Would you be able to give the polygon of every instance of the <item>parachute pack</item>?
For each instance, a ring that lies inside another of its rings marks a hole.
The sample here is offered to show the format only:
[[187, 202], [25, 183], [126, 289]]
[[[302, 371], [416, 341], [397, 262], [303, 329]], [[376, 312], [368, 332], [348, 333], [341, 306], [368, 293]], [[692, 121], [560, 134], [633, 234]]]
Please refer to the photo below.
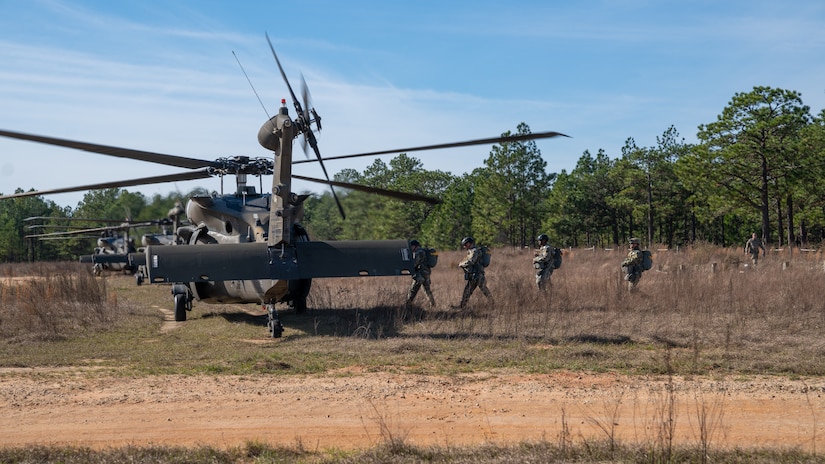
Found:
[[427, 264], [431, 269], [437, 265], [438, 257], [438, 251], [434, 248], [424, 248], [424, 251], [426, 259]]
[[562, 251], [558, 248], [553, 247], [553, 251], [552, 253], [553, 261], [553, 265], [554, 269], [558, 269], [561, 267], [562, 263]]
[[645, 271], [652, 269], [653, 264], [652, 261], [652, 255], [651, 251], [647, 250], [643, 250], [642, 253], [642, 269]]
[[479, 261], [484, 268], [488, 267], [490, 265], [491, 259], [491, 253], [488, 247], [484, 246], [479, 246], [479, 250], [481, 251], [481, 256], [479, 260]]

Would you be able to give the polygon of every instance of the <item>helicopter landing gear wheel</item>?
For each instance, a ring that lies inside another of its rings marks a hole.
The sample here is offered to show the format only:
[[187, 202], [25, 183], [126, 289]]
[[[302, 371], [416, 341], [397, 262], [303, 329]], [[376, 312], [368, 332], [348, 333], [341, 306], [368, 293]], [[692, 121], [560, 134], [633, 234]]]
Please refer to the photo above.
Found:
[[101, 275], [102, 273], [102, 265], [98, 263], [94, 264], [92, 272], [93, 272], [93, 275], [97, 277]]
[[265, 306], [267, 313], [267, 328], [273, 338], [280, 338], [284, 330], [277, 313], [277, 311], [274, 304], [266, 304]]
[[186, 312], [192, 310], [191, 302], [193, 298], [190, 289], [184, 284], [173, 284], [171, 291], [174, 301], [174, 315], [175, 321], [180, 322], [186, 321], [187, 317]]
[[175, 294], [174, 297], [174, 315], [175, 321], [180, 322], [186, 321], [187, 317], [186, 313], [187, 309], [187, 299], [185, 294]]

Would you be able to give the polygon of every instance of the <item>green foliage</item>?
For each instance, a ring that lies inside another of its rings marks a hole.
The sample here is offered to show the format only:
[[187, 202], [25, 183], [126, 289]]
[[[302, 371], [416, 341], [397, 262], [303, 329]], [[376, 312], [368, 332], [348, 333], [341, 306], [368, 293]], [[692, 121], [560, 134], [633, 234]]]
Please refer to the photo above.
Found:
[[472, 209], [474, 194], [475, 175], [467, 174], [454, 180], [444, 193], [441, 204], [436, 206], [433, 212], [423, 224], [421, 236], [422, 243], [428, 243], [440, 249], [453, 249], [457, 247], [463, 237], [467, 235], [472, 229]]
[[[436, 208], [428, 203], [404, 201], [363, 192], [342, 190], [339, 195], [347, 219], [342, 220], [331, 194], [313, 195], [305, 203], [305, 215], [304, 224], [313, 238], [321, 240], [342, 239], [358, 240], [420, 237], [424, 224]], [[389, 166], [381, 160], [376, 160], [361, 173], [351, 169], [343, 170], [334, 176], [335, 180], [379, 188], [440, 198], [453, 180], [453, 175], [439, 171], [425, 171], [420, 160], [402, 154], [390, 161]]]
[[75, 213], [75, 217], [90, 218], [123, 219], [132, 219], [133, 195], [128, 198], [121, 194], [122, 190], [117, 188], [111, 188], [109, 189], [90, 191], [85, 194], [82, 201], [78, 205]]
[[554, 244], [574, 246], [613, 243], [618, 240], [618, 216], [624, 206], [632, 210], [632, 206], [619, 195], [622, 189], [621, 179], [616, 176], [615, 162], [609, 159], [603, 150], [599, 150], [596, 158], [586, 151], [579, 160], [574, 170], [569, 174], [563, 172], [555, 182], [553, 191], [545, 204], [548, 215], [544, 223], [544, 230], [550, 232], [551, 240], [555, 240]]
[[[550, 189], [554, 175], [546, 173], [546, 164], [533, 140], [524, 142], [511, 142], [494, 146], [485, 162], [485, 167], [477, 177], [472, 214], [473, 233], [478, 240], [494, 245], [524, 246], [532, 243], [540, 228], [539, 212], [543, 201]], [[523, 135], [532, 133], [526, 124], [520, 123], [515, 135]], [[505, 132], [502, 136], [510, 136], [511, 132]]]
[[678, 174], [687, 187], [692, 190], [697, 201], [705, 201], [710, 205], [717, 205], [717, 211], [726, 212], [734, 208], [749, 207], [761, 217], [761, 233], [771, 242], [771, 205], [793, 196], [794, 188], [802, 178], [799, 168], [816, 163], [808, 158], [809, 153], [799, 151], [800, 133], [811, 121], [809, 107], [803, 105], [800, 96], [797, 92], [767, 87], [755, 87], [750, 93], [737, 93], [715, 122], [699, 126], [698, 137], [702, 143], [685, 159]]
[[[38, 233], [39, 231], [27, 228], [30, 224], [24, 219], [39, 216], [66, 217], [69, 211], [60, 207], [53, 202], [44, 200], [39, 197], [22, 197], [0, 201], [0, 262], [21, 262], [30, 258], [43, 259], [55, 259], [62, 255], [64, 250], [60, 243], [54, 242], [32, 241], [25, 236]], [[15, 193], [22, 193], [22, 189], [17, 189]]]

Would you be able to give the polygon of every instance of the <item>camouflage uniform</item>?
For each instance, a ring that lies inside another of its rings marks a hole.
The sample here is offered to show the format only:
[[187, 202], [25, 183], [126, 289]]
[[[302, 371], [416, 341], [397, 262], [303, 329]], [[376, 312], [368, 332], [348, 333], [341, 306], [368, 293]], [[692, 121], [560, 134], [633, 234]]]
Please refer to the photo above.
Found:
[[481, 263], [482, 251], [476, 247], [473, 241], [470, 240], [467, 257], [457, 265], [465, 271], [464, 277], [466, 282], [459, 308], [465, 308], [470, 297], [476, 288], [478, 287], [487, 298], [491, 300], [491, 294], [486, 285], [486, 281], [484, 268]]
[[546, 285], [551, 285], [550, 279], [554, 270], [553, 255], [554, 248], [549, 244], [547, 242], [548, 238], [544, 235], [540, 235], [538, 239], [540, 246], [536, 252], [533, 262], [536, 272], [535, 282], [539, 290], [545, 290]]
[[435, 307], [435, 303], [430, 284], [431, 267], [429, 265], [425, 250], [418, 245], [413, 245], [414, 271], [412, 276], [413, 282], [408, 292], [406, 304], [410, 305], [416, 296], [422, 285], [425, 293], [429, 300], [431, 307]]
[[765, 256], [765, 248], [760, 238], [757, 237], [756, 233], [752, 233], [752, 238], [748, 240], [745, 246], [745, 253], [750, 254], [751, 256], [753, 266], [756, 267], [758, 261], [760, 248], [761, 248], [763, 257]]
[[643, 255], [640, 249], [640, 240], [633, 237], [630, 241], [630, 249], [627, 256], [623, 261], [621, 265], [623, 271], [625, 275], [624, 280], [628, 282], [628, 290], [634, 291], [641, 277], [643, 270]]

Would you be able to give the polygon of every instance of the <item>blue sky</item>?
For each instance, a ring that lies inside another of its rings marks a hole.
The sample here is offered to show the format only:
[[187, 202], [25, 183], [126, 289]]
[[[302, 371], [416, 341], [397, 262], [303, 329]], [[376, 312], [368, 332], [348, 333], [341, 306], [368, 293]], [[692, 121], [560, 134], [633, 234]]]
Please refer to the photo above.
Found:
[[[232, 155], [271, 156], [256, 141], [257, 130], [267, 117], [233, 55], [239, 59], [270, 115], [288, 95], [263, 35], [267, 32], [296, 91], [303, 73], [324, 126], [318, 140], [322, 155], [328, 156], [493, 137], [527, 122], [533, 132], [555, 130], [572, 136], [536, 142], [551, 172], [571, 170], [584, 151], [618, 157], [626, 139], [632, 137], [639, 146], [650, 146], [672, 124], [688, 142], [696, 142], [697, 125], [713, 122], [735, 94], [762, 85], [799, 91], [814, 114], [825, 108], [825, 1], [644, 1], [446, 1], [390, 2], [376, 1], [128, 1], [0, 0], [0, 128], [209, 160]], [[175, 168], [0, 138], [0, 193], [12, 193], [16, 187], [44, 189], [175, 173]], [[491, 147], [412, 153], [428, 169], [460, 174], [481, 166]], [[196, 186], [220, 191], [219, 179], [129, 189], [147, 194], [185, 192]], [[345, 168], [364, 169], [373, 159], [328, 162], [330, 174]], [[75, 207], [83, 193], [49, 196], [58, 204]], [[318, 165], [295, 165], [295, 174], [322, 178]], [[294, 190], [324, 191], [324, 186], [296, 182]]]

